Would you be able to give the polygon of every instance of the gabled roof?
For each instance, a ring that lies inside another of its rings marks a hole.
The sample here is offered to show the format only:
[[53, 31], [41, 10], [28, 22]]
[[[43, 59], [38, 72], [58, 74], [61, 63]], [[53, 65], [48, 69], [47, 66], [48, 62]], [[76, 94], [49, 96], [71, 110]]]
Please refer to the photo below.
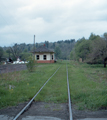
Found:
[[38, 48], [34, 50], [36, 51], [32, 51], [32, 53], [45, 53], [43, 52], [50, 53], [54, 53], [54, 51], [50, 50], [43, 45]]

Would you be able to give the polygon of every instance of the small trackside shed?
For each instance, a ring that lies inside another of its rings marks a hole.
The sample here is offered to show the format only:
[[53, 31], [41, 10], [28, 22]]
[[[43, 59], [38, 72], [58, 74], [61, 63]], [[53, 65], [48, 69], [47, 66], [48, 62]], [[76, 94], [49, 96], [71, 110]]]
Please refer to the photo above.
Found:
[[44, 45], [42, 46], [41, 46], [33, 51], [32, 53], [34, 54], [35, 58], [35, 59], [37, 62], [38, 63], [54, 63], [54, 51], [50, 50], [49, 49], [45, 47], [45, 45]]

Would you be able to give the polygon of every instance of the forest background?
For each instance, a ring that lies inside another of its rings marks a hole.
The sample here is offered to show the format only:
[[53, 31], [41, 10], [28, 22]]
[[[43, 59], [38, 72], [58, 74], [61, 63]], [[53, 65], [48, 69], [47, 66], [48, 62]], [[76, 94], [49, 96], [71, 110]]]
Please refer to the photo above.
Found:
[[1, 62], [3, 58], [7, 58], [11, 57], [14, 60], [16, 60], [18, 56], [19, 58], [20, 56], [21, 60], [27, 59], [31, 54], [31, 51], [35, 50], [33, 49], [45, 44], [46, 47], [50, 49], [55, 51], [55, 55], [56, 59], [62, 59], [66, 60], [69, 59], [79, 61], [81, 59], [82, 62], [90, 63], [92, 64], [101, 63], [105, 63], [105, 67], [106, 66], [107, 56], [107, 33], [105, 32], [102, 36], [98, 35], [96, 35], [93, 33], [91, 33], [88, 39], [87, 39], [83, 37], [75, 41], [75, 39], [61, 40], [60, 40], [56, 42], [51, 42], [44, 40], [46, 41], [41, 43], [37, 43], [36, 42], [35, 47], [33, 43], [32, 44], [28, 44], [24, 43], [18, 44], [16, 43], [11, 46], [7, 47], [0, 47], [0, 60]]

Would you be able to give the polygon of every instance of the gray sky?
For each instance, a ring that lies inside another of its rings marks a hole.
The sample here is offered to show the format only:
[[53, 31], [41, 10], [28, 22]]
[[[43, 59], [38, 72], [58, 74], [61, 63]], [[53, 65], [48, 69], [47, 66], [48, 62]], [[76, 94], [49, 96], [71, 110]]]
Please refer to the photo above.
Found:
[[29, 43], [33, 44], [34, 34], [36, 35], [36, 42], [43, 42], [46, 40], [50, 42], [54, 42], [58, 40], [74, 39], [77, 40], [83, 37], [88, 38], [92, 32], [99, 35], [103, 35], [103, 33], [107, 32], [107, 0], [0, 0], [0, 46], [9, 46], [15, 43], [24, 43], [28, 44]]

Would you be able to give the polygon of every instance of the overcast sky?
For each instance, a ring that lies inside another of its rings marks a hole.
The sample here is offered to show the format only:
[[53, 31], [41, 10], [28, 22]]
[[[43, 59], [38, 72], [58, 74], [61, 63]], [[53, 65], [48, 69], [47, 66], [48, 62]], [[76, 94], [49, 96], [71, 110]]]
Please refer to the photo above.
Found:
[[103, 35], [103, 33], [107, 32], [107, 0], [0, 0], [0, 46], [9, 46], [15, 43], [24, 43], [28, 44], [29, 43], [33, 44], [34, 35], [36, 35], [36, 42], [44, 42], [45, 40], [50, 42], [54, 42], [60, 40], [73, 39], [77, 40], [82, 37], [89, 38], [91, 32], [95, 33], [93, 34]]

